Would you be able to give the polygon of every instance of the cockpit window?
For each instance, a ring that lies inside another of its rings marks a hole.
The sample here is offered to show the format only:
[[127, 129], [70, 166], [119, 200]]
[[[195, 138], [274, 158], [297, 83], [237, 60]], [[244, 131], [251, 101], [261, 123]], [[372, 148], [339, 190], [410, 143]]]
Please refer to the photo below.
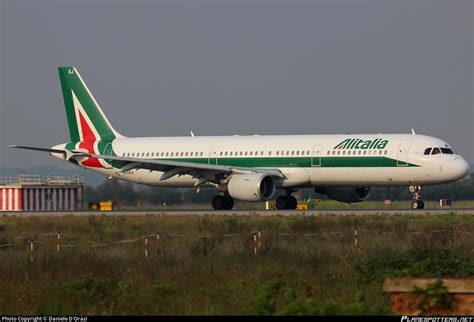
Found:
[[433, 155], [442, 153], [441, 152], [439, 148], [433, 148], [431, 155], [432, 154]]
[[433, 148], [428, 148], [424, 151], [424, 155], [429, 155], [432, 149]]
[[447, 148], [441, 148], [442, 153], [445, 154], [453, 154], [453, 151], [451, 149]]

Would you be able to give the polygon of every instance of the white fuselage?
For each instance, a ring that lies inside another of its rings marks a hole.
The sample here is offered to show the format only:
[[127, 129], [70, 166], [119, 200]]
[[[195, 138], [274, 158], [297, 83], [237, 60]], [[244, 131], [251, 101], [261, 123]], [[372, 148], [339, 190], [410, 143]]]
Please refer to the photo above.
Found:
[[[230, 165], [280, 170], [284, 178], [277, 180], [277, 188], [291, 188], [339, 186], [370, 186], [423, 185], [437, 184], [455, 181], [465, 176], [469, 169], [469, 164], [461, 155], [444, 153], [432, 154], [425, 154], [426, 148], [438, 148], [451, 149], [447, 143], [437, 138], [422, 135], [402, 134], [346, 134], [342, 135], [304, 135], [238, 136], [173, 137], [127, 138], [116, 139], [106, 148], [104, 154], [131, 157], [193, 162], [222, 165]], [[105, 168], [85, 167], [105, 175], [133, 182], [151, 185], [181, 187], [193, 187], [197, 179], [189, 175], [175, 176], [163, 181], [159, 180], [163, 173], [144, 169], [124, 171], [102, 162]], [[63, 156], [52, 154], [59, 158]]]

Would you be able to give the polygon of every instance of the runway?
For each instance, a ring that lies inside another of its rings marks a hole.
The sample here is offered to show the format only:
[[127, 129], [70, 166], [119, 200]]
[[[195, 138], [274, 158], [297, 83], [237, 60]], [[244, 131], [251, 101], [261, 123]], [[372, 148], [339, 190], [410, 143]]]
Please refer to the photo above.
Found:
[[298, 210], [228, 210], [221, 211], [209, 210], [203, 210], [195, 211], [191, 210], [179, 211], [157, 210], [150, 210], [130, 211], [126, 210], [116, 211], [58, 211], [54, 212], [50, 211], [33, 212], [23, 211], [6, 211], [0, 212], [0, 216], [16, 216], [20, 217], [29, 216], [103, 216], [139, 216], [152, 215], [175, 216], [269, 216], [338, 216], [361, 215], [427, 215], [429, 216], [451, 214], [460, 215], [474, 215], [474, 208], [464, 208], [462, 209], [425, 209], [421, 210], [403, 209], [374, 209], [320, 210], [310, 210], [306, 211]]

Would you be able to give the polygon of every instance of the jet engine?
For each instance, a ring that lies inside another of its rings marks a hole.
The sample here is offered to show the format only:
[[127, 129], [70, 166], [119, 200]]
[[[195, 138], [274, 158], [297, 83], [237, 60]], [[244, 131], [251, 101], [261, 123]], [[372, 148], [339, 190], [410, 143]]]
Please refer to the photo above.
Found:
[[276, 188], [275, 182], [272, 176], [262, 173], [253, 173], [251, 174], [241, 174], [232, 176], [228, 182], [225, 189], [231, 197], [241, 200], [248, 201], [256, 201], [269, 200], [274, 196]]
[[337, 201], [344, 202], [348, 203], [361, 202], [365, 200], [369, 197], [370, 191], [370, 187], [334, 187], [318, 188], [314, 188], [317, 193], [325, 194], [329, 198]]

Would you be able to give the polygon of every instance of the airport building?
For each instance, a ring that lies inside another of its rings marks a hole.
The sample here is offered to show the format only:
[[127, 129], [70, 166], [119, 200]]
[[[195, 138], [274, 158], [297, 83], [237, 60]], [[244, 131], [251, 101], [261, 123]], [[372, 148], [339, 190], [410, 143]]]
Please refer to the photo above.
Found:
[[49, 176], [27, 175], [20, 175], [16, 177], [0, 177], [0, 211], [74, 211], [83, 209], [83, 194], [84, 190], [82, 177], [76, 176]]

